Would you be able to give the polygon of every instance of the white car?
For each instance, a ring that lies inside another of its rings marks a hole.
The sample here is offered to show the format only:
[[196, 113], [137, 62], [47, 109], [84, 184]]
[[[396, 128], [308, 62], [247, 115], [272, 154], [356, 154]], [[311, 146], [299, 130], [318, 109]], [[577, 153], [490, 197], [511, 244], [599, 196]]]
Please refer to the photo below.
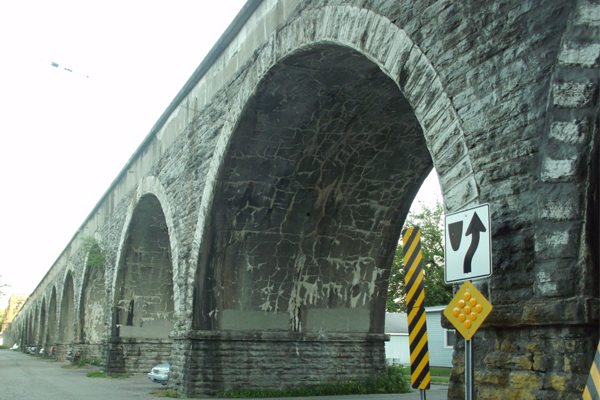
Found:
[[11, 350], [18, 350], [19, 348], [18, 344], [16, 342], [11, 348]]
[[152, 382], [159, 383], [166, 386], [168, 382], [168, 377], [170, 370], [170, 364], [161, 364], [153, 367], [151, 372], [148, 373], [148, 377]]

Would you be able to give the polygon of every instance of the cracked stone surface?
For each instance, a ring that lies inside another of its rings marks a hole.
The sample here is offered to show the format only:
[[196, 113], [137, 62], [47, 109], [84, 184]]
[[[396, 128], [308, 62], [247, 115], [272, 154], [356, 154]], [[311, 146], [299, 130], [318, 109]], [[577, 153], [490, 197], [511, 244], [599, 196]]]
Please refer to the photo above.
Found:
[[[56, 303], [56, 344], [59, 359], [71, 348], [101, 359], [108, 372], [139, 372], [161, 362], [171, 361], [170, 385], [187, 395], [210, 394], [238, 386], [269, 387], [374, 376], [385, 369], [383, 314], [389, 267], [404, 216], [424, 176], [435, 165], [448, 212], [488, 202], [492, 220], [493, 276], [477, 284], [494, 306], [475, 343], [478, 391], [481, 398], [579, 398], [598, 342], [598, 225], [598, 154], [599, 6], [590, 1], [551, 0], [546, 2], [413, 0], [264, 0], [231, 42], [224, 40], [221, 54], [198, 80], [190, 81], [52, 267], [4, 334], [25, 346], [51, 341], [52, 311]], [[105, 253], [104, 279], [99, 271], [86, 272], [82, 236], [94, 235]], [[462, 379], [464, 347], [457, 341], [448, 398], [464, 399]]]
[[139, 202], [129, 229], [124, 255], [117, 279], [117, 288], [114, 332], [120, 337], [167, 338], [172, 329], [174, 312], [173, 297], [173, 283], [168, 232], [160, 204], [155, 196], [145, 196]]
[[363, 56], [349, 50], [321, 47], [288, 58], [271, 71], [247, 107], [237, 129], [221, 174], [213, 212], [212, 240], [207, 269], [212, 271], [211, 281], [212, 305], [204, 308], [197, 325], [225, 329], [287, 329], [300, 332], [382, 332], [383, 313], [374, 314], [369, 310], [385, 301], [390, 259], [393, 255], [405, 214], [420, 184], [433, 166], [421, 129], [409, 105], [392, 81]]

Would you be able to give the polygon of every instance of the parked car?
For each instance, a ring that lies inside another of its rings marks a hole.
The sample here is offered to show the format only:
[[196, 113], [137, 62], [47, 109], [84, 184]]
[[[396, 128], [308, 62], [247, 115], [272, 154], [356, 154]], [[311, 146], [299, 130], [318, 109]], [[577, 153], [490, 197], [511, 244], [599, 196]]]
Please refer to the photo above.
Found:
[[148, 373], [148, 377], [152, 382], [159, 383], [166, 386], [168, 382], [168, 377], [170, 370], [170, 364], [161, 364], [153, 367], [150, 373]]
[[39, 352], [40, 355], [44, 355], [44, 353], [45, 349], [43, 348], [41, 348], [41, 350]]

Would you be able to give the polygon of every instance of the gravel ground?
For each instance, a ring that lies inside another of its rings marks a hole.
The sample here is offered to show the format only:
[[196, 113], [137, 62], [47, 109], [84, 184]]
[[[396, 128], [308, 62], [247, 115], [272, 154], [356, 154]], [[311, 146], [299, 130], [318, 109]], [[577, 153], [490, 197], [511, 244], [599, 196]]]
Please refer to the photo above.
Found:
[[[90, 378], [85, 375], [89, 372], [98, 371], [98, 367], [88, 366], [81, 368], [60, 368], [70, 364], [65, 362], [60, 363], [27, 355], [22, 353], [8, 350], [0, 350], [0, 400], [105, 400], [158, 399], [159, 397], [150, 393], [158, 390], [162, 390], [162, 386], [151, 382], [145, 374], [138, 374], [126, 379], [100, 378]], [[419, 392], [407, 394], [366, 395], [342, 396], [304, 397], [292, 398], [296, 400], [390, 400], [394, 399], [411, 400], [417, 400], [421, 398]], [[426, 396], [427, 400], [447, 400], [447, 386], [441, 385], [432, 385], [432, 389], [427, 391]]]

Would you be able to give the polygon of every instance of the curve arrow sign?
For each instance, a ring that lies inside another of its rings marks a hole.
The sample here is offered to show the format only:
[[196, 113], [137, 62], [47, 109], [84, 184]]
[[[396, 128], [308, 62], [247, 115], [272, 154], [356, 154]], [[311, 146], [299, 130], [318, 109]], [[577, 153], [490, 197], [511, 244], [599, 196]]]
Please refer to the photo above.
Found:
[[480, 237], [480, 232], [486, 232], [486, 228], [476, 212], [473, 215], [468, 227], [465, 233], [465, 237], [466, 236], [472, 235], [472, 240], [470, 246], [467, 251], [465, 257], [463, 267], [464, 274], [471, 273], [472, 267], [472, 260], [475, 253], [479, 245]]

